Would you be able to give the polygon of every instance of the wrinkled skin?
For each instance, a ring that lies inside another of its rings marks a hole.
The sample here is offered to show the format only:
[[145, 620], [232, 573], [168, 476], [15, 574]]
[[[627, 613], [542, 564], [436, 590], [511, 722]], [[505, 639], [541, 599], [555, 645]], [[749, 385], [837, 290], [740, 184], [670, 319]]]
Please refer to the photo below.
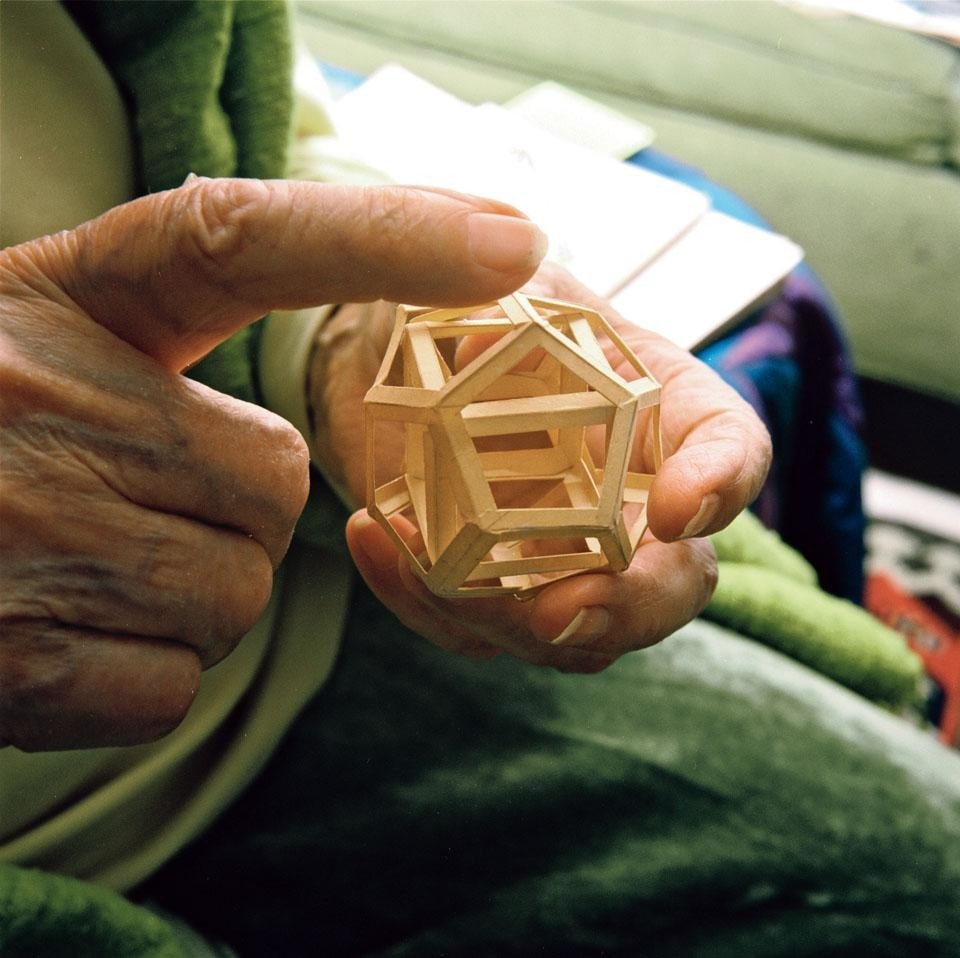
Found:
[[[182, 369], [238, 329], [273, 309], [388, 298], [450, 305], [502, 296], [530, 278], [542, 254], [542, 236], [510, 207], [443, 192], [401, 188], [359, 189], [295, 183], [193, 179], [181, 188], [128, 203], [77, 229], [0, 251], [0, 548], [0, 741], [28, 750], [128, 744], [152, 740], [176, 727], [191, 705], [201, 670], [227, 656], [262, 612], [308, 490], [308, 461], [304, 441], [289, 424], [267, 411], [226, 397], [180, 375]], [[483, 248], [483, 234], [503, 242]]]
[[[649, 529], [629, 569], [620, 574], [585, 573], [550, 584], [527, 603], [510, 598], [444, 599], [433, 596], [413, 574], [386, 533], [360, 509], [347, 524], [348, 543], [360, 571], [373, 591], [406, 625], [446, 649], [475, 658], [490, 658], [504, 651], [535, 664], [581, 673], [600, 671], [625, 653], [655, 644], [695, 617], [709, 600], [716, 582], [716, 563], [711, 545], [704, 537], [724, 527], [757, 496], [770, 464], [770, 438], [752, 410], [706, 366], [665, 340], [626, 321], [560, 269], [547, 264], [527, 288], [538, 294], [588, 305], [604, 314], [662, 384], [663, 431], [666, 460], [652, 487], [648, 505]], [[361, 505], [365, 496], [365, 455], [361, 400], [377, 371], [393, 325], [394, 307], [384, 303], [341, 307], [322, 332], [311, 375], [311, 398], [316, 416], [316, 442], [324, 470]], [[392, 440], [378, 434], [378, 458], [400, 470], [402, 443], [399, 425]], [[633, 452], [632, 469], [649, 468], [651, 432], [641, 424]], [[413, 543], [414, 529], [398, 527]], [[636, 376], [632, 369], [620, 369], [626, 379]]]

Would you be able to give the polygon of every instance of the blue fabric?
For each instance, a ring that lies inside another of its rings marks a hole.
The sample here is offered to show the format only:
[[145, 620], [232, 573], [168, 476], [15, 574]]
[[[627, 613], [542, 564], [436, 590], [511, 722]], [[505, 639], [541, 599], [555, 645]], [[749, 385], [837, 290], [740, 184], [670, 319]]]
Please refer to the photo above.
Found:
[[[849, 353], [835, 306], [821, 283], [807, 264], [801, 264], [791, 275], [779, 296], [743, 321], [731, 334], [699, 351], [699, 356], [748, 401], [766, 424], [773, 442], [774, 461], [770, 476], [754, 507], [761, 519], [806, 557], [817, 571], [822, 588], [856, 602], [862, 602], [865, 521], [861, 495], [861, 480], [867, 457], [860, 436], [862, 409]], [[694, 187], [709, 196], [714, 209], [767, 230], [770, 225], [737, 195], [712, 181], [702, 172], [656, 150], [646, 148], [627, 162]]]

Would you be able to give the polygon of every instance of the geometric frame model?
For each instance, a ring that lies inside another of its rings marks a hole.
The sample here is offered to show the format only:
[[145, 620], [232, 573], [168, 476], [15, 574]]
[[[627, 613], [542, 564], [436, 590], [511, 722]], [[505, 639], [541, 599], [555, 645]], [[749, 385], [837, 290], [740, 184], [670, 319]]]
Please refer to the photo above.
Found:
[[[661, 466], [660, 385], [601, 314], [581, 305], [517, 293], [483, 306], [433, 309], [401, 305], [381, 368], [364, 401], [367, 457], [367, 509], [406, 556], [413, 571], [437, 596], [530, 596], [552, 581], [584, 571], [622, 571], [628, 567], [646, 528], [646, 502], [652, 479]], [[649, 473], [628, 469], [640, 418], [650, 439]], [[402, 461], [399, 474], [387, 464]]]

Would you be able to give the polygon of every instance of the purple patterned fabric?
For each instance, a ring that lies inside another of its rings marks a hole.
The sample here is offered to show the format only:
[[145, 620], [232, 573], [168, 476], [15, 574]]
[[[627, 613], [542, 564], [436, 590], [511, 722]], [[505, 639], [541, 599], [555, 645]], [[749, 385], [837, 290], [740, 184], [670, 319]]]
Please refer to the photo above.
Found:
[[[823, 589], [861, 603], [864, 583], [864, 517], [860, 491], [866, 455], [859, 435], [862, 415], [856, 380], [835, 306], [820, 282], [804, 263], [790, 275], [780, 295], [723, 339], [698, 353], [708, 363], [752, 405], [768, 427], [773, 441], [774, 461], [771, 474], [754, 507], [761, 519], [814, 564]], [[709, 195], [714, 209], [765, 229], [770, 226], [748, 203], [699, 170], [649, 147], [632, 157], [628, 162], [687, 184]]]
[[767, 425], [775, 448], [772, 472], [754, 508], [764, 523], [805, 556], [816, 567], [823, 589], [855, 601], [862, 602], [865, 523], [861, 497], [861, 479], [866, 460], [860, 436], [862, 416], [856, 381], [842, 333], [817, 282], [799, 270], [788, 279], [781, 294], [733, 334], [701, 351], [701, 357], [749, 402]]

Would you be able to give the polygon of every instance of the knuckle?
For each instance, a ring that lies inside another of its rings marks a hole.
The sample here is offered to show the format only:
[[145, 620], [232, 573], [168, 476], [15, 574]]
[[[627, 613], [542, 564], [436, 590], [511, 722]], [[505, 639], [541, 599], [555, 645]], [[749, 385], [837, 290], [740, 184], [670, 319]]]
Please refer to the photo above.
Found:
[[255, 625], [269, 602], [273, 586], [273, 567], [266, 553], [258, 547], [252, 551], [251, 561], [247, 565], [247, 572], [235, 593], [233, 631], [237, 641]]
[[281, 485], [280, 494], [286, 496], [290, 492], [289, 485], [297, 488], [302, 481], [302, 475], [309, 463], [309, 451], [306, 441], [300, 431], [284, 418], [266, 408], [239, 403], [239, 407], [248, 426], [248, 437], [251, 447], [260, 450], [263, 463], [276, 469], [276, 479]]
[[286, 500], [295, 520], [305, 503], [309, 487], [309, 473], [310, 453], [305, 439], [299, 431], [286, 420], [274, 416], [271, 443], [281, 475], [280, 495]]
[[191, 384], [191, 406], [195, 419], [188, 431], [191, 437], [188, 457], [193, 477], [194, 515], [214, 517], [215, 524], [252, 535], [278, 562], [307, 500], [310, 483], [310, 453], [304, 437], [288, 421], [265, 409], [221, 394], [211, 394], [197, 384]]
[[38, 746], [42, 738], [42, 730], [73, 682], [75, 660], [68, 645], [55, 635], [56, 630], [37, 622], [10, 620], [3, 622], [3, 641], [0, 645], [0, 688], [4, 692], [0, 698], [0, 737], [21, 749], [30, 750]]
[[[133, 745], [155, 740], [176, 728], [186, 715], [198, 690], [200, 666], [196, 653], [177, 642], [108, 633], [92, 633], [50, 620], [19, 619], [3, 621], [3, 640], [0, 645], [0, 740], [26, 752], [54, 749]], [[107, 660], [112, 660], [114, 668], [104, 669]]]
[[187, 649], [179, 649], [175, 658], [168, 655], [165, 671], [164, 694], [153, 697], [148, 706], [140, 711], [134, 741], [144, 743], [154, 741], [171, 733], [183, 723], [198, 692], [201, 667], [197, 656]]
[[194, 697], [192, 693], [180, 700], [172, 696], [163, 703], [163, 707], [159, 707], [147, 712], [142, 713], [136, 732], [131, 735], [130, 739], [111, 743], [117, 745], [129, 745], [144, 744], [156, 741], [174, 732], [182, 723], [188, 713]]
[[278, 562], [280, 557], [275, 554], [281, 544], [285, 547], [307, 500], [310, 482], [310, 454], [306, 441], [299, 431], [284, 419], [265, 410], [257, 410], [257, 421], [251, 438], [251, 448], [257, 449], [257, 456], [251, 477], [254, 481], [245, 483], [256, 501], [256, 507], [244, 516], [238, 518], [238, 527], [246, 527]]
[[223, 267], [242, 252], [262, 240], [260, 230], [263, 217], [273, 200], [277, 185], [254, 179], [198, 179], [172, 192], [175, 214], [184, 218], [187, 234], [192, 240], [201, 260], [210, 267], [214, 276], [218, 276]]
[[203, 586], [195, 589], [190, 606], [199, 612], [192, 618], [193, 626], [189, 641], [196, 651], [204, 668], [210, 667], [229, 655], [260, 618], [270, 599], [273, 585], [273, 566], [265, 551], [257, 544], [246, 538], [236, 538], [237, 544], [223, 550], [217, 568], [206, 568], [194, 581]]
[[715, 549], [709, 539], [701, 539], [697, 540], [691, 540], [687, 543], [696, 553], [701, 572], [700, 579], [700, 589], [695, 604], [694, 615], [699, 615], [710, 601], [716, 589], [719, 579], [719, 569]]
[[404, 240], [408, 235], [411, 228], [416, 226], [417, 213], [409, 191], [396, 187], [373, 188], [365, 192], [360, 211], [363, 220], [375, 225], [373, 232], [385, 246], [391, 247]]
[[268, 472], [268, 485], [264, 486], [272, 502], [270, 510], [264, 510], [264, 516], [270, 517], [276, 534], [282, 538], [292, 533], [295, 524], [306, 503], [309, 491], [309, 474], [310, 454], [306, 441], [299, 431], [284, 419], [271, 413], [267, 421], [267, 430], [263, 448], [270, 451], [264, 465]]

